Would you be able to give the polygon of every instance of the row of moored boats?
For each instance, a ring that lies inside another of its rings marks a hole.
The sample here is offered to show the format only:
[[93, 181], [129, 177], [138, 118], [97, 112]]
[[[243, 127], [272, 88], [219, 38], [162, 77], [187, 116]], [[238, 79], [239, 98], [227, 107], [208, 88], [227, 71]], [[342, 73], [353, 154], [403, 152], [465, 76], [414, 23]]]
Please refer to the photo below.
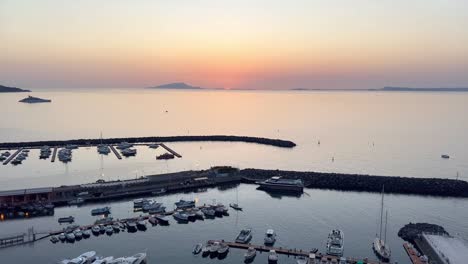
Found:
[[95, 251], [90, 251], [82, 254], [75, 258], [71, 259], [65, 259], [59, 262], [59, 264], [147, 264], [147, 253], [138, 253], [132, 256], [115, 258], [112, 256], [103, 257], [105, 256], [98, 256]]

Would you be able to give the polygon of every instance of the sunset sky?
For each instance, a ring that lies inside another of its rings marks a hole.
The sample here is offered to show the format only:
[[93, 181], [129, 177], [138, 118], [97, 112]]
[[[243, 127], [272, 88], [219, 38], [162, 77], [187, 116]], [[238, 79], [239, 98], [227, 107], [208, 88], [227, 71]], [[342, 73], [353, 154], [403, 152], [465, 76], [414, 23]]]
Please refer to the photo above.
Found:
[[387, 85], [421, 87], [468, 87], [468, 0], [291, 0], [287, 1], [259, 0], [214, 1], [176, 0], [161, 1], [129, 0], [85, 0], [0, 0], [0, 84], [29, 88], [108, 87], [142, 87], [180, 81], [204, 87], [276, 89], [301, 88], [377, 88]]

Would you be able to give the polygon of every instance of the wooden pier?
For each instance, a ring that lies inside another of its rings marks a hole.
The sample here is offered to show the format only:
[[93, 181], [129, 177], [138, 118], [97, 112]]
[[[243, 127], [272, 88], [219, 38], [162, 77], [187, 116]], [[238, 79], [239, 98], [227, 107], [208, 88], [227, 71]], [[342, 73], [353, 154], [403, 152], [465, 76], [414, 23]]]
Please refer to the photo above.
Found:
[[403, 246], [410, 259], [413, 264], [424, 264], [426, 263], [422, 261], [418, 255], [418, 253], [416, 249], [408, 243], [404, 243]]
[[178, 158], [181, 158], [182, 156], [170, 148], [165, 145], [164, 143], [160, 143], [159, 145], [175, 156]]
[[[309, 257], [311, 253], [315, 254], [315, 259], [316, 257], [317, 262], [325, 258], [329, 261], [336, 260], [336, 263], [339, 263], [340, 257], [328, 255], [316, 252], [316, 250], [311, 251], [299, 249], [293, 248], [295, 249], [291, 249], [280, 247], [271, 247], [262, 245], [246, 244], [231, 242], [220, 240], [208, 240], [208, 244], [216, 242], [224, 243], [230, 247], [235, 248], [247, 250], [250, 246], [261, 252], [268, 252], [271, 250], [275, 250], [276, 253], [281, 254], [293, 256], [302, 256]], [[370, 260], [366, 258], [364, 259], [360, 259], [352, 257], [346, 257], [346, 263], [351, 264], [355, 264], [359, 262], [369, 264], [388, 264], [388, 262], [383, 262], [376, 260]]]
[[58, 147], [56, 147], [58, 146], [54, 147], [53, 153], [51, 158], [51, 162], [55, 162], [57, 151]]
[[16, 156], [17, 155], [25, 148], [22, 147], [20, 148], [6, 159], [3, 163], [3, 165], [7, 165], [10, 161], [14, 159]]
[[14, 246], [21, 245], [34, 242], [39, 239], [36, 239], [36, 235], [33, 228], [29, 228], [27, 233], [12, 235], [0, 238], [0, 249], [3, 248]]
[[122, 157], [118, 151], [117, 151], [113, 145], [109, 145], [110, 148], [115, 155], [119, 160], [123, 158]]

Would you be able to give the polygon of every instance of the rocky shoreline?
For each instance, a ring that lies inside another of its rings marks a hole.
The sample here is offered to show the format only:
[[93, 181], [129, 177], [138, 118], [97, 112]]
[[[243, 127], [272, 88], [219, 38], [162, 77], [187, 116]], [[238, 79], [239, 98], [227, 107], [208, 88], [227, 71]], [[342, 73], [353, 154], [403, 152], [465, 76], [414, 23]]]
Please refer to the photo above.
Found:
[[449, 233], [441, 226], [433, 224], [425, 223], [411, 223], [410, 221], [410, 223], [401, 228], [398, 233], [398, 236], [404, 240], [413, 243], [415, 239], [419, 237], [422, 233], [433, 233], [438, 234], [449, 235]]
[[285, 148], [292, 148], [296, 146], [294, 142], [287, 140], [275, 139], [258, 137], [223, 135], [207, 135], [203, 136], [177, 136], [155, 137], [132, 137], [118, 138], [96, 139], [83, 139], [61, 140], [40, 141], [26, 142], [10, 142], [0, 143], [0, 148], [6, 149], [7, 148], [32, 147], [40, 147], [45, 145], [52, 146], [61, 146], [71, 144], [84, 146], [101, 144], [101, 142], [105, 144], [116, 144], [121, 142], [138, 143], [161, 142], [188, 142], [201, 141], [224, 142], [240, 142], [253, 143]]
[[424, 195], [448, 197], [468, 197], [468, 182], [459, 180], [432, 178], [414, 178], [408, 177], [386, 176], [362, 175], [356, 174], [310, 172], [273, 170], [253, 169], [244, 169], [240, 171], [243, 178], [244, 182], [253, 182], [256, 180], [266, 179], [273, 176], [282, 176], [286, 178], [302, 179], [308, 188], [327, 189], [346, 191], [381, 192], [383, 184], [387, 193]]

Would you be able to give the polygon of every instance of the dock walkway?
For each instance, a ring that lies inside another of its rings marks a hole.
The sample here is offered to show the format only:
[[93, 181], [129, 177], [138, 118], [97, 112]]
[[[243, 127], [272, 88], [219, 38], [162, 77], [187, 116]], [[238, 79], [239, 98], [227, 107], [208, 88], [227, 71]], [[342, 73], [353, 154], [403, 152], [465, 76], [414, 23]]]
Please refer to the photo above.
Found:
[[418, 255], [418, 252], [414, 249], [413, 245], [412, 247], [409, 243], [404, 243], [403, 246], [410, 259], [413, 264], [425, 264], [420, 258]]
[[119, 160], [123, 158], [122, 157], [118, 151], [117, 151], [113, 145], [109, 145], [110, 148], [115, 155]]
[[[293, 248], [295, 249], [291, 249], [280, 247], [271, 247], [262, 245], [246, 244], [231, 242], [224, 241], [220, 240], [209, 240], [208, 243], [220, 242], [224, 243], [230, 247], [235, 248], [247, 250], [250, 246], [254, 248], [258, 251], [264, 252], [268, 252], [271, 250], [275, 250], [276, 253], [280, 254], [296, 256], [302, 256], [309, 257], [310, 253], [314, 253], [317, 261], [321, 261], [320, 260], [325, 257], [330, 261], [334, 259], [339, 263], [339, 257], [333, 256], [311, 251], [299, 249]], [[361, 259], [356, 258], [352, 257], [346, 257], [347, 263], [352, 264], [358, 263], [360, 261], [367, 264], [389, 264], [386, 262], [381, 262], [377, 260]]]
[[178, 158], [181, 158], [182, 156], [170, 148], [168, 147], [163, 143], [159, 143], [159, 145], [175, 156]]
[[20, 148], [6, 159], [3, 163], [3, 165], [6, 165], [12, 160], [16, 157], [16, 155], [20, 153], [24, 148], [22, 147]]
[[57, 148], [59, 147], [56, 147], [58, 146], [54, 147], [53, 153], [51, 158], [51, 162], [55, 162], [57, 152]]

